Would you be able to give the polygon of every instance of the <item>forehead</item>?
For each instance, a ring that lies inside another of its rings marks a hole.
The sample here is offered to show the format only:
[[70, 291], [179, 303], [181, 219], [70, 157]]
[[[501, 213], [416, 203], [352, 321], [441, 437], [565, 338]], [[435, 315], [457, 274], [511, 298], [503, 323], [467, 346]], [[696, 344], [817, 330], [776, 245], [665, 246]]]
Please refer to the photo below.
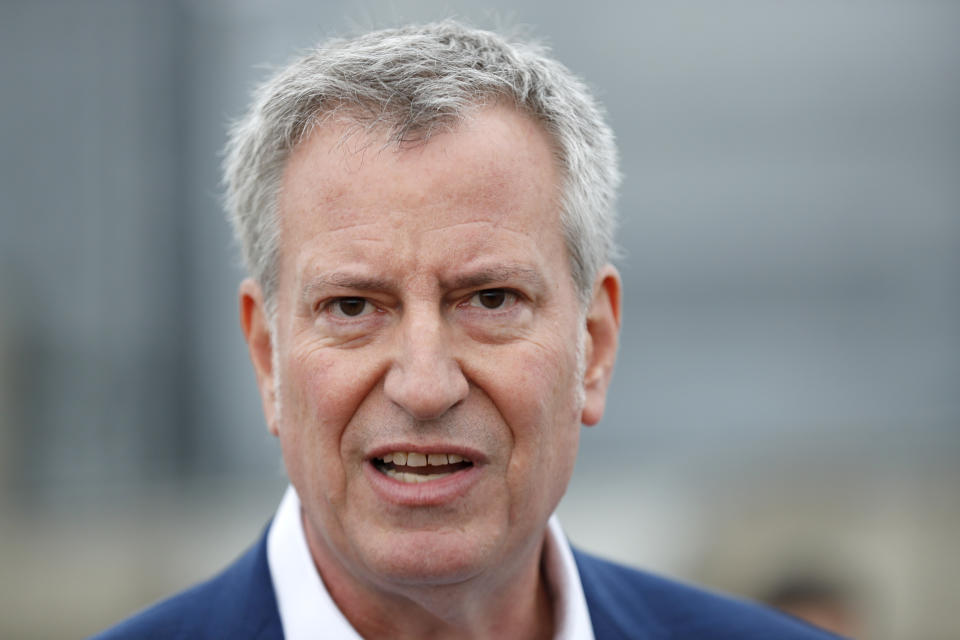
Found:
[[[302, 270], [304, 260], [316, 259], [320, 253], [345, 261], [360, 258], [380, 240], [388, 239], [402, 244], [398, 249], [428, 243], [433, 254], [445, 246], [450, 259], [465, 251], [482, 253], [495, 237], [499, 243], [517, 243], [517, 251], [538, 242], [551, 251], [562, 236], [559, 217], [560, 174], [547, 133], [530, 117], [508, 106], [492, 106], [474, 112], [469, 118], [419, 144], [400, 146], [388, 142], [385, 132], [366, 132], [349, 123], [328, 123], [318, 128], [293, 151], [284, 172], [279, 203], [281, 222], [281, 270]], [[477, 231], [487, 228], [487, 237]]]

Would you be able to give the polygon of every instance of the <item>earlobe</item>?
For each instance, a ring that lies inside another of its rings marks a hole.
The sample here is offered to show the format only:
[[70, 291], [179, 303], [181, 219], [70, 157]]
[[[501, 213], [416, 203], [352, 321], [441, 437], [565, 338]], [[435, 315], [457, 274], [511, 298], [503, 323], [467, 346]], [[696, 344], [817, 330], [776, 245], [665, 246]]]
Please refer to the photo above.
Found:
[[261, 288], [253, 279], [247, 278], [241, 283], [239, 291], [239, 307], [241, 328], [248, 346], [249, 353], [254, 369], [269, 432], [275, 436], [279, 435], [276, 417], [276, 400], [275, 378], [273, 370], [273, 349], [275, 348]]
[[583, 382], [585, 397], [581, 418], [583, 424], [591, 426], [599, 422], [605, 409], [606, 394], [612, 375], [617, 352], [621, 317], [621, 281], [616, 268], [609, 264], [602, 268], [595, 282], [593, 298], [586, 319], [587, 342], [585, 352], [586, 364]]

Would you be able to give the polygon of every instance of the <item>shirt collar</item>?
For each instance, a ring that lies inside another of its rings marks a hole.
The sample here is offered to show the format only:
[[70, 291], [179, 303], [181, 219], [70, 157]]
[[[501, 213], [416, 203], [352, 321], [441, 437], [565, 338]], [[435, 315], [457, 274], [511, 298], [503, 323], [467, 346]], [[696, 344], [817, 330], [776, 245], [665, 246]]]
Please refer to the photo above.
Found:
[[[346, 640], [363, 640], [339, 610], [326, 589], [316, 569], [307, 544], [300, 514], [300, 501], [293, 486], [289, 486], [278, 508], [267, 537], [267, 558], [285, 638], [289, 640], [303, 640], [315, 638], [320, 630], [325, 636]], [[589, 614], [582, 586], [570, 546], [560, 527], [557, 516], [549, 518], [543, 554], [544, 569], [549, 591], [553, 599], [556, 628], [554, 640], [594, 640]]]

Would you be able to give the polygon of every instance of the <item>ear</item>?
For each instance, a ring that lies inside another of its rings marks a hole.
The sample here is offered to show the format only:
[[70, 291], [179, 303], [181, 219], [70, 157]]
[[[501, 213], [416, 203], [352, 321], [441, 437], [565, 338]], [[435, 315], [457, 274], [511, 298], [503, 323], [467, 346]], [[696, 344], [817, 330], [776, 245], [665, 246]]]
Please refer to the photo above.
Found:
[[616, 268], [608, 264], [602, 268], [595, 282], [592, 301], [586, 317], [586, 340], [585, 351], [586, 365], [584, 379], [585, 400], [581, 418], [583, 424], [591, 426], [599, 422], [604, 412], [607, 390], [612, 376], [618, 345], [618, 339], [621, 320], [621, 280]]
[[273, 352], [274, 346], [261, 288], [255, 280], [248, 278], [241, 283], [239, 290], [239, 307], [241, 328], [248, 346], [250, 357], [254, 368], [269, 432], [274, 436], [278, 436], [277, 413], [277, 391], [274, 387], [275, 379], [273, 368]]

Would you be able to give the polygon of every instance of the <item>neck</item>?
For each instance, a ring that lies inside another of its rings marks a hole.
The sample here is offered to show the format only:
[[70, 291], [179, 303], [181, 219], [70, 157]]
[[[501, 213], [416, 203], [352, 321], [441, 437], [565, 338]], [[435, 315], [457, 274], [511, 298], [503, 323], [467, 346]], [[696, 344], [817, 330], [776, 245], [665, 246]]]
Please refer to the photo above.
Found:
[[423, 639], [428, 640], [451, 638], [473, 640], [513, 637], [547, 640], [553, 636], [554, 621], [552, 604], [541, 560], [545, 535], [521, 551], [517, 561], [509, 563], [515, 571], [506, 571], [504, 566], [495, 567], [483, 574], [452, 584], [394, 585], [365, 580], [351, 573], [312, 529], [307, 518], [303, 518], [305, 533], [314, 562], [332, 599], [354, 628], [365, 638]]

